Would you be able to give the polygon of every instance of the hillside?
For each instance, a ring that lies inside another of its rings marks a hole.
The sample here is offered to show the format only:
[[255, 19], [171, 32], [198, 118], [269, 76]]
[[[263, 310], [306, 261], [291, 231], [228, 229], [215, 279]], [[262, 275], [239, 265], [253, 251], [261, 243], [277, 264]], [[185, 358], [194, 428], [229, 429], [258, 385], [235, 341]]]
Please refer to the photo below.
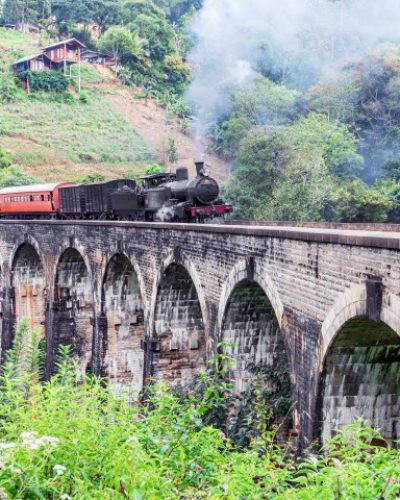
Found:
[[[107, 178], [142, 174], [147, 165], [157, 163], [169, 169], [167, 150], [168, 139], [173, 139], [176, 143], [179, 164], [191, 164], [196, 154], [196, 143], [182, 131], [180, 123], [152, 100], [140, 98], [140, 89], [124, 86], [106, 69], [88, 65], [82, 65], [82, 99], [74, 91], [71, 99], [55, 99], [54, 95], [36, 94], [26, 95], [22, 90], [15, 102], [3, 104], [0, 109], [0, 146], [10, 152], [12, 163], [21, 166], [24, 172], [38, 181], [78, 180], [89, 175], [102, 175]], [[33, 54], [49, 41], [38, 36], [25, 34], [0, 28], [0, 51], [7, 62], [12, 57]], [[219, 178], [226, 178], [227, 164], [214, 156], [206, 157], [207, 163], [214, 166], [213, 173]]]

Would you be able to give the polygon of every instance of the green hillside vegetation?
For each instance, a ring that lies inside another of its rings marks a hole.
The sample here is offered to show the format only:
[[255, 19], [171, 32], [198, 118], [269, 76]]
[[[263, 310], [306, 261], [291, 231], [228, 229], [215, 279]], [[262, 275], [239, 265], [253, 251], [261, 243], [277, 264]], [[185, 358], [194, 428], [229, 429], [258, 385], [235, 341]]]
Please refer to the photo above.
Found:
[[[113, 112], [99, 90], [89, 87], [106, 79], [94, 66], [82, 64], [82, 72], [83, 91], [80, 96], [73, 87], [66, 93], [62, 94], [43, 92], [28, 94], [18, 87], [9, 71], [8, 62], [20, 56], [20, 52], [31, 53], [37, 51], [38, 37], [0, 28], [0, 48], [3, 52], [3, 63], [0, 69], [0, 147], [9, 152], [9, 157], [15, 171], [25, 174], [27, 182], [33, 179], [38, 181], [79, 180], [88, 175], [101, 175], [107, 178], [115, 176], [136, 175], [143, 173], [145, 166], [153, 161], [153, 155], [144, 142], [121, 116]], [[13, 182], [13, 177], [6, 176], [4, 170], [1, 184]], [[24, 176], [19, 176], [18, 184]]]
[[224, 192], [236, 207], [236, 216], [244, 219], [355, 222], [400, 222], [400, 185], [395, 166], [400, 164], [400, 111], [399, 104], [400, 86], [400, 48], [387, 44], [356, 60], [345, 63], [331, 78], [324, 78], [307, 91], [299, 92], [288, 82], [282, 82], [272, 75], [260, 74], [251, 85], [233, 95], [230, 114], [219, 123], [213, 133], [219, 153], [236, 161], [231, 179]]
[[114, 398], [101, 380], [91, 377], [82, 380], [76, 364], [70, 360], [66, 346], [61, 350], [57, 372], [49, 382], [39, 382], [42, 356], [39, 336], [33, 332], [30, 341], [26, 329], [21, 328], [0, 379], [0, 456], [0, 494], [2, 498], [99, 499], [193, 499], [258, 500], [269, 498], [278, 500], [343, 499], [376, 499], [395, 500], [399, 496], [400, 455], [398, 450], [384, 448], [384, 442], [376, 430], [365, 428], [361, 421], [342, 428], [320, 453], [317, 446], [300, 460], [295, 459], [292, 446], [279, 447], [275, 441], [276, 428], [268, 430], [265, 425], [266, 415], [261, 404], [251, 417], [256, 430], [249, 448], [238, 447], [227, 435], [227, 421], [220, 418], [218, 427], [212, 415], [228, 415], [231, 401], [229, 380], [220, 380], [225, 376], [222, 368], [230, 359], [223, 354], [213, 359], [207, 371], [200, 373], [191, 391], [178, 397], [161, 384], [149, 388], [142, 400], [130, 405], [124, 398]]

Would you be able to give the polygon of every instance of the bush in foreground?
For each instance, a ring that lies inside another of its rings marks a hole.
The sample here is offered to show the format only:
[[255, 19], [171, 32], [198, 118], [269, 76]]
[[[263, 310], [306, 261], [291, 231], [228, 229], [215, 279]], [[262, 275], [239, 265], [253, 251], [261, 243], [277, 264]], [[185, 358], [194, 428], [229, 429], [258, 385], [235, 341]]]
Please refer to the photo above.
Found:
[[372, 498], [395, 499], [400, 495], [400, 455], [398, 451], [375, 447], [370, 444], [378, 432], [363, 427], [360, 421], [345, 428], [327, 445], [323, 454], [296, 461], [275, 445], [271, 434], [265, 433], [245, 449], [237, 449], [219, 429], [204, 424], [204, 417], [213, 403], [213, 394], [220, 394], [219, 390], [207, 390], [202, 400], [189, 397], [179, 399], [162, 386], [152, 387], [146, 395], [145, 402], [133, 404], [110, 395], [101, 380], [93, 378], [82, 379], [75, 364], [68, 357], [68, 349], [63, 349], [57, 373], [50, 382], [40, 383], [38, 374], [40, 338], [34, 334], [27, 339], [20, 331], [1, 378], [0, 409], [0, 498], [93, 499], [175, 499], [241, 499], [282, 498], [289, 499], [368, 499]]

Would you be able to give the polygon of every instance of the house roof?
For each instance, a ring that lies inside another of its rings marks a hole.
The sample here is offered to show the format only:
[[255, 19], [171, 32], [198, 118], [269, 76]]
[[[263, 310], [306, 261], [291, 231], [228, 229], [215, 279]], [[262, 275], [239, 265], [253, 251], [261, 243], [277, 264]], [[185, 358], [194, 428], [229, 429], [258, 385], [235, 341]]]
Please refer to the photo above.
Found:
[[60, 41], [47, 46], [43, 48], [44, 51], [49, 49], [68, 44], [72, 44], [73, 43], [80, 46], [82, 48], [86, 48], [86, 46], [80, 42], [80, 41], [75, 38], [71, 38], [69, 39]]
[[83, 56], [88, 55], [104, 57], [108, 57], [110, 58], [113, 57], [108, 54], [103, 53], [93, 50], [89, 49], [85, 49], [82, 53], [81, 55]]
[[15, 66], [24, 62], [28, 62], [28, 61], [44, 56], [42, 55], [44, 54], [40, 53], [38, 54], [27, 56], [16, 61], [11, 65], [14, 66]]
[[36, 25], [28, 22], [20, 22], [16, 24], [17, 29], [18, 28], [25, 28], [23, 27], [33, 30], [41, 31], [40, 30], [39, 26]]

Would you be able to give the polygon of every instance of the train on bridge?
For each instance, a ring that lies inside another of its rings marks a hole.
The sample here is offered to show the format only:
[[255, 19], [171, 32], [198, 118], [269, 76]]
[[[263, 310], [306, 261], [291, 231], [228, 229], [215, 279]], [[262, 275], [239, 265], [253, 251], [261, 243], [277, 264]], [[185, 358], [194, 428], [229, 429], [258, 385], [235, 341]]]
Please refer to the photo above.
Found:
[[184, 167], [177, 168], [176, 173], [161, 173], [144, 177], [142, 186], [132, 179], [121, 179], [97, 183], [76, 185], [68, 182], [51, 184], [11, 187], [0, 189], [0, 219], [15, 219], [108, 220], [134, 220], [170, 222], [204, 222], [209, 219], [221, 219], [232, 212], [232, 205], [226, 204], [220, 197], [220, 190], [217, 181], [211, 177], [203, 162], [196, 162], [197, 176], [189, 181], [188, 169]]

